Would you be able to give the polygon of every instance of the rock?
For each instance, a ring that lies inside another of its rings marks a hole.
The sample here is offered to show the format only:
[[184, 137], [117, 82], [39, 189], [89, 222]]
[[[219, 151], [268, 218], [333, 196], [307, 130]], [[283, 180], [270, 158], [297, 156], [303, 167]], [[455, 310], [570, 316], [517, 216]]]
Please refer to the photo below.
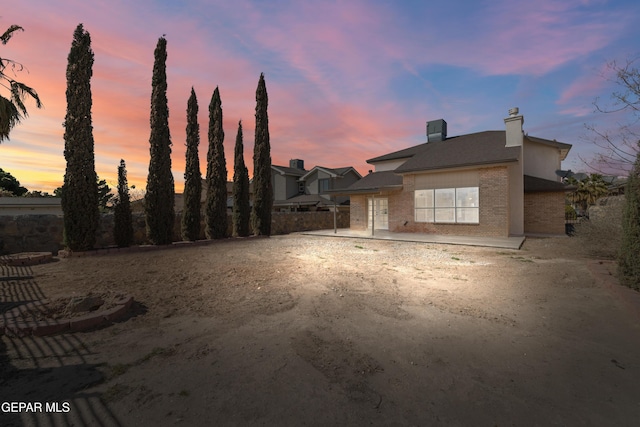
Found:
[[75, 313], [89, 311], [93, 311], [97, 309], [103, 305], [104, 301], [100, 297], [96, 296], [88, 296], [84, 297], [76, 297], [71, 299], [67, 307], [67, 311], [71, 313]]

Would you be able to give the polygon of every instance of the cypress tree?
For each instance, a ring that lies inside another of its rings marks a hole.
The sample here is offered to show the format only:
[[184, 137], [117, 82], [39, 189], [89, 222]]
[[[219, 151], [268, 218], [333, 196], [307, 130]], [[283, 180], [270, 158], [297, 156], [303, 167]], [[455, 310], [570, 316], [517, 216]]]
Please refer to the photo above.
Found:
[[205, 234], [208, 239], [215, 239], [227, 237], [227, 195], [226, 184], [227, 174], [223, 143], [224, 138], [222, 108], [221, 107], [221, 100], [218, 87], [215, 88], [209, 107], [209, 128], [208, 132], [209, 146], [207, 156], [207, 192], [205, 212]]
[[64, 132], [66, 168], [61, 195], [64, 218], [64, 243], [70, 250], [90, 250], [95, 244], [99, 218], [97, 176], [95, 171], [94, 146], [91, 112], [92, 103], [91, 88], [92, 67], [94, 60], [89, 33], [83, 29], [83, 25], [79, 24], [74, 32], [72, 45], [68, 56], [66, 97], [67, 101], [67, 110], [64, 123]]
[[259, 235], [271, 235], [271, 214], [273, 203], [273, 192], [271, 178], [271, 168], [270, 145], [267, 108], [268, 106], [268, 97], [263, 73], [261, 73], [256, 93], [256, 111], [255, 115], [256, 119], [254, 154], [253, 158], [254, 166], [253, 183], [254, 181], [254, 197], [251, 221], [254, 234]]
[[233, 203], [233, 236], [244, 237], [249, 235], [250, 210], [249, 197], [249, 181], [248, 170], [245, 165], [243, 153], [243, 141], [242, 122], [240, 121], [238, 127], [234, 153]]
[[201, 188], [201, 175], [199, 161], [198, 149], [200, 138], [198, 119], [198, 105], [195, 92], [192, 86], [190, 97], [188, 101], [187, 110], [186, 145], [186, 164], [184, 177], [185, 181], [184, 200], [184, 206], [181, 224], [181, 231], [183, 240], [194, 241], [198, 239], [200, 234]]
[[[622, 228], [623, 232], [622, 241], [619, 258], [620, 283], [640, 291], [640, 150], [639, 150], [632, 170], [630, 172], [625, 190], [625, 205]], [[638, 145], [640, 149], [640, 141]]]
[[118, 194], [114, 208], [114, 238], [118, 247], [126, 247], [130, 246], [133, 240], [133, 225], [129, 191], [127, 180], [127, 174], [125, 161], [121, 159], [118, 169]]
[[151, 111], [150, 118], [150, 160], [145, 199], [145, 207], [147, 236], [153, 244], [169, 244], [173, 241], [174, 219], [174, 181], [171, 172], [171, 142], [168, 121], [169, 114], [167, 97], [166, 66], [166, 39], [162, 36], [158, 41], [154, 54], [155, 58], [152, 79]]

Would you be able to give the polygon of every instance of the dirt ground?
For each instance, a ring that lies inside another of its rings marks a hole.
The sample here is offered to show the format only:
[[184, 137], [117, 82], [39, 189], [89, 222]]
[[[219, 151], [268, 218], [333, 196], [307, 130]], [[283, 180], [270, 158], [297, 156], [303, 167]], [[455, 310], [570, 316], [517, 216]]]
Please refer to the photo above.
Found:
[[128, 319], [90, 332], [21, 338], [3, 336], [0, 342], [1, 402], [46, 402], [59, 404], [41, 412], [0, 412], [1, 426], [332, 425], [441, 425], [445, 426], [568, 425], [637, 425], [640, 418], [640, 293], [616, 285], [614, 263], [589, 259], [574, 238], [527, 239], [521, 251], [446, 245], [292, 235], [257, 239], [232, 240], [201, 246], [63, 260], [4, 272], [20, 279], [0, 281], [3, 311], [20, 302], [108, 292], [133, 294], [136, 302]]

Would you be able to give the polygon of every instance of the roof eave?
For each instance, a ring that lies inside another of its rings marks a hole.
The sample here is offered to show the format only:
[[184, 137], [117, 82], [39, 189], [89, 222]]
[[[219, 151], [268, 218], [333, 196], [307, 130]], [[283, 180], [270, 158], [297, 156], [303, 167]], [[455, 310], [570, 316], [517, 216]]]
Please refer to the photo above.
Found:
[[394, 173], [401, 174], [408, 174], [412, 173], [425, 172], [440, 171], [448, 169], [465, 169], [482, 166], [496, 165], [501, 165], [501, 164], [517, 162], [519, 158], [513, 158], [511, 159], [505, 159], [498, 161], [494, 161], [478, 162], [462, 164], [454, 165], [447, 165], [428, 168], [413, 168], [403, 169], [402, 166], [395, 170]]
[[403, 187], [402, 183], [397, 185], [391, 185], [376, 187], [362, 188], [349, 190], [347, 189], [328, 190], [323, 193], [325, 194], [335, 196], [341, 195], [364, 194], [374, 194], [384, 192], [389, 192], [401, 190]]

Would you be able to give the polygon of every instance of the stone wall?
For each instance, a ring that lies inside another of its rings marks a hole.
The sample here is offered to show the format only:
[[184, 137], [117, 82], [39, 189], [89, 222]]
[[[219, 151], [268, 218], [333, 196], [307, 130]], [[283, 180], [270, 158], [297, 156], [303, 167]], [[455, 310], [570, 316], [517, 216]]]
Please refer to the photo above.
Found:
[[[0, 254], [42, 251], [57, 253], [58, 250], [63, 249], [63, 218], [55, 215], [23, 215], [21, 216], [0, 216]], [[272, 213], [272, 235], [287, 234], [292, 232], [325, 229], [332, 229], [334, 225], [334, 212], [310, 212]], [[112, 214], [102, 214], [97, 237], [96, 248], [106, 247], [115, 245], [113, 237], [113, 228], [114, 222]], [[145, 219], [143, 214], [133, 214], [134, 230], [134, 245], [147, 244], [145, 225]], [[349, 212], [337, 212], [337, 228], [349, 228]], [[181, 216], [177, 213], [174, 230], [174, 241], [180, 241]], [[231, 235], [232, 225], [231, 214], [228, 218], [228, 234]], [[204, 239], [204, 224], [201, 224], [201, 239]]]

